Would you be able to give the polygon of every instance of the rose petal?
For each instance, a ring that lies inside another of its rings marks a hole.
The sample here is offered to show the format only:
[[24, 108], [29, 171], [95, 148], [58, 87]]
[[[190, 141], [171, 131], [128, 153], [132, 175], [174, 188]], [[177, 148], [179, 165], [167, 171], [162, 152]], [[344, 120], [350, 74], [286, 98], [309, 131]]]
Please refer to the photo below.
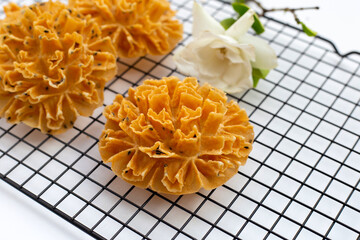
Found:
[[186, 75], [191, 76], [195, 76], [194, 73], [198, 71], [194, 68], [195, 66], [192, 60], [191, 62], [191, 57], [189, 60], [189, 49], [187, 48], [183, 48], [181, 49], [175, 53], [173, 59], [178, 70], [180, 72]]
[[224, 34], [225, 32], [224, 28], [223, 28], [219, 22], [218, 22], [213, 18], [204, 10], [202, 6], [195, 1], [194, 0], [193, 9], [193, 24], [192, 31], [193, 37], [195, 37], [199, 36], [202, 32], [207, 31], [211, 32], [215, 34]]
[[225, 34], [228, 36], [238, 39], [247, 33], [247, 32], [250, 28], [254, 22], [254, 18], [253, 16], [255, 12], [251, 9], [249, 9], [246, 13], [237, 20], [231, 27], [227, 29]]
[[[240, 64], [235, 64], [228, 67], [221, 76], [208, 76], [200, 75], [198, 79], [202, 82], [208, 82], [213, 86], [217, 88], [221, 89], [229, 93], [236, 93], [241, 92], [250, 88], [252, 88], [252, 80], [251, 76], [252, 72], [250, 67]], [[250, 63], [247, 64], [250, 65]]]
[[184, 74], [190, 75], [196, 77], [203, 82], [208, 82], [216, 87], [231, 93], [243, 91], [252, 87], [252, 73], [251, 60], [255, 60], [255, 50], [253, 46], [249, 44], [241, 44], [229, 36], [221, 35], [217, 35], [210, 32], [203, 32], [184, 48], [175, 53], [174, 60], [178, 70]]
[[250, 44], [254, 46], [255, 48], [255, 61], [252, 61], [252, 65], [254, 68], [265, 69], [272, 69], [276, 67], [277, 65], [277, 57], [275, 52], [269, 45], [266, 41], [258, 37], [253, 36], [249, 34], [246, 34], [239, 39], [239, 43], [240, 42], [244, 44]]
[[[208, 49], [203, 50], [204, 48], [208, 48], [213, 41], [217, 39], [216, 35], [209, 32], [203, 32], [200, 36], [191, 42], [184, 48], [176, 52], [174, 56], [174, 61], [179, 71], [190, 76], [199, 77], [200, 72], [208, 76], [211, 74], [215, 74], [217, 73], [210, 70], [212, 62], [216, 61], [217, 59], [216, 55], [214, 54], [215, 50], [213, 51], [208, 51]], [[206, 62], [205, 66], [200, 67], [199, 65], [204, 59], [211, 59], [211, 62]]]
[[237, 41], [231, 37], [224, 35], [218, 35], [208, 32], [203, 32], [197, 39], [192, 42], [193, 49], [204, 46], [208, 44], [210, 48], [226, 48], [225, 55], [234, 63], [239, 63], [243, 62], [242, 57], [238, 50], [244, 51], [246, 57], [250, 59], [251, 61], [255, 61], [255, 50], [253, 45], [247, 44], [242, 44]]
[[[226, 70], [226, 66], [227, 64], [225, 63], [227, 60], [223, 58], [221, 60], [221, 58], [217, 52], [220, 50], [216, 49], [204, 48], [203, 47], [202, 52], [206, 52], [208, 53], [206, 58], [201, 58], [204, 59], [209, 59], [206, 61], [198, 61], [196, 64], [198, 65], [199, 73], [203, 75], [208, 77], [211, 76], [219, 76]], [[219, 82], [222, 79], [218, 79]]]
[[[255, 59], [255, 50], [253, 46], [252, 45], [244, 44], [237, 44], [236, 47], [228, 48], [226, 53], [226, 57], [233, 63], [240, 63], [244, 62], [244, 58], [247, 61], [254, 59]], [[240, 52], [239, 54], [239, 50], [241, 50]]]
[[234, 93], [239, 92], [252, 88], [253, 84], [252, 79], [252, 73], [251, 69], [252, 69], [249, 61], [244, 61], [244, 63], [238, 64], [234, 64], [228, 67], [223, 76], [223, 81], [228, 84], [228, 88], [223, 89], [229, 93]]

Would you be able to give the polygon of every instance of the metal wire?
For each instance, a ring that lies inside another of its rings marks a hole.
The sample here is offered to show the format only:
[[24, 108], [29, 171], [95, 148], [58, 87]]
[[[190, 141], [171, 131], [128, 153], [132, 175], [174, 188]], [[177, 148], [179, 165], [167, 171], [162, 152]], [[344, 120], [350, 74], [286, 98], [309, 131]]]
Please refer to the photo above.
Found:
[[[262, 35], [278, 53], [279, 66], [269, 74], [266, 80], [261, 80], [257, 88], [238, 95], [227, 95], [246, 109], [255, 128], [256, 136], [253, 150], [246, 165], [240, 168], [238, 174], [224, 185], [212, 191], [203, 190], [196, 194], [181, 196], [162, 195], [152, 191], [135, 188], [114, 176], [108, 165], [102, 163], [97, 148], [97, 141], [105, 121], [101, 113], [104, 107], [99, 109], [89, 118], [79, 118], [74, 127], [66, 133], [58, 136], [45, 135], [22, 124], [11, 125], [0, 119], [0, 178], [53, 212], [71, 223], [96, 239], [264, 239], [312, 239], [319, 238], [358, 239], [360, 232], [360, 167], [358, 163], [360, 156], [360, 106], [360, 64], [346, 55], [340, 56], [330, 41], [319, 37], [309, 38], [299, 30], [276, 20], [264, 17], [266, 32]], [[137, 59], [119, 59], [118, 64], [119, 70], [116, 78], [106, 85], [104, 106], [110, 104], [116, 94], [126, 94], [129, 87], [139, 85], [145, 79], [174, 75], [183, 77], [174, 67], [170, 55], [157, 57], [148, 56]], [[191, 12], [192, 0], [172, 0], [172, 7], [178, 11], [178, 17], [184, 22], [185, 30], [183, 44], [191, 39]], [[206, 1], [205, 7], [218, 21], [233, 14], [229, 4], [218, 1]]]

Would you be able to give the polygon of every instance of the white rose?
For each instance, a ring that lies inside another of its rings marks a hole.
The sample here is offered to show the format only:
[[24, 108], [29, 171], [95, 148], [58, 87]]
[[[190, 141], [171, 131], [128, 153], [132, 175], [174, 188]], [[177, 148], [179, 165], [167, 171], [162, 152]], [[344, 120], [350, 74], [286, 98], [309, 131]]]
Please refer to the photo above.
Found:
[[277, 58], [273, 49], [263, 40], [247, 33], [254, 21], [254, 12], [251, 8], [233, 24], [228, 30], [224, 30], [220, 23], [214, 19], [198, 4], [194, 1], [193, 14], [193, 33], [194, 40], [174, 54], [174, 60], [179, 71], [187, 75], [196, 77], [201, 81], [206, 81], [218, 88], [220, 88], [230, 93], [243, 91], [253, 86], [252, 73], [252, 67], [267, 70], [274, 69], [277, 65]]

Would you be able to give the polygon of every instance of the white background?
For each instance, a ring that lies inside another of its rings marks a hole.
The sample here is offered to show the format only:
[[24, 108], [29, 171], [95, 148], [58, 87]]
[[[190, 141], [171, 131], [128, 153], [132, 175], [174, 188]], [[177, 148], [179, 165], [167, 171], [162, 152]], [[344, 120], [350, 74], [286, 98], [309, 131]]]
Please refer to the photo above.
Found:
[[[352, 51], [360, 51], [360, 30], [359, 26], [360, 22], [360, 1], [356, 0], [342, 0], [344, 1], [332, 0], [274, 0], [268, 1], [262, 0], [264, 7], [269, 8], [276, 7], [274, 8], [289, 7], [308, 7], [319, 6], [321, 10], [310, 10], [298, 12], [297, 13], [301, 21], [302, 21], [310, 28], [315, 31], [321, 36], [327, 38], [335, 43], [339, 50], [343, 54]], [[296, 25], [292, 14], [281, 12], [273, 12], [268, 15], [293, 25]]]
[[[8, 240], [17, 239], [34, 239], [38, 240], [45, 239], [92, 239], [89, 236], [27, 197], [4, 182], [0, 180], [0, 238]], [[353, 50], [360, 51], [360, 34], [359, 30], [360, 18], [360, 1], [356, 0], [345, 0], [340, 2], [335, 0], [321, 0], [317, 1], [309, 0], [295, 1], [281, 0], [263, 1], [265, 7], [291, 7], [320, 6], [321, 9], [317, 11], [308, 11], [299, 13], [299, 17], [303, 21], [312, 29], [316, 31], [322, 36], [331, 40], [337, 45], [341, 53], [345, 53]], [[292, 24], [295, 22], [290, 14], [278, 13], [268, 15]]]

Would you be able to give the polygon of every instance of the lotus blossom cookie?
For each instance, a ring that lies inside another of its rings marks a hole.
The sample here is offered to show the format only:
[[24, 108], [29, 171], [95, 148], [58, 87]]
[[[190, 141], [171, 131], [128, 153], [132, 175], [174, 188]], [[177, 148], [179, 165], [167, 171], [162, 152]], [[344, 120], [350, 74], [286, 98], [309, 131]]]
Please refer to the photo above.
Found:
[[17, 123], [22, 122], [32, 127], [40, 129], [44, 133], [59, 134], [72, 127], [78, 115], [88, 116], [92, 114], [93, 110], [101, 105], [103, 101], [103, 92], [105, 83], [114, 77], [116, 70], [116, 53], [109, 37], [101, 39], [101, 31], [99, 25], [93, 20], [88, 17], [83, 19], [77, 11], [68, 9], [63, 3], [50, 1], [46, 3], [39, 3], [29, 6], [20, 7], [15, 4], [10, 4], [4, 7], [6, 18], [0, 21], [0, 116], [5, 118], [11, 123]]
[[104, 112], [107, 121], [99, 142], [99, 150], [102, 158], [105, 163], [111, 162], [113, 171], [124, 180], [136, 186], [144, 188], [149, 187], [157, 192], [173, 194], [186, 194], [196, 192], [202, 187], [209, 190], [217, 187], [223, 184], [237, 173], [239, 166], [244, 165], [252, 148], [254, 136], [253, 128], [244, 109], [240, 108], [236, 102], [232, 101], [228, 102], [225, 93], [207, 84], [200, 86], [195, 78], [187, 78], [182, 81], [175, 77], [170, 77], [159, 80], [147, 80], [140, 86], [135, 89], [130, 88], [126, 99], [121, 95], [117, 95], [112, 105], [107, 106]]
[[164, 55], [171, 51], [182, 38], [183, 26], [178, 20], [174, 19], [175, 13], [170, 7], [170, 3], [166, 0], [69, 0], [69, 5], [77, 9], [84, 15], [90, 15], [101, 25], [102, 37], [110, 36], [116, 49], [119, 57], [139, 57], [147, 54], [156, 55]]
[[226, 30], [199, 5], [198, 3], [194, 2], [193, 11], [193, 27], [192, 32], [194, 40], [174, 54], [174, 61], [179, 71], [186, 75], [198, 77], [200, 81], [208, 82], [214, 86], [224, 90], [229, 93], [240, 92], [253, 86], [252, 72], [252, 68], [264, 70], [271, 70], [277, 66], [277, 58], [273, 49], [263, 40], [247, 33], [254, 21], [254, 11], [250, 9], [234, 23], [231, 27]]

